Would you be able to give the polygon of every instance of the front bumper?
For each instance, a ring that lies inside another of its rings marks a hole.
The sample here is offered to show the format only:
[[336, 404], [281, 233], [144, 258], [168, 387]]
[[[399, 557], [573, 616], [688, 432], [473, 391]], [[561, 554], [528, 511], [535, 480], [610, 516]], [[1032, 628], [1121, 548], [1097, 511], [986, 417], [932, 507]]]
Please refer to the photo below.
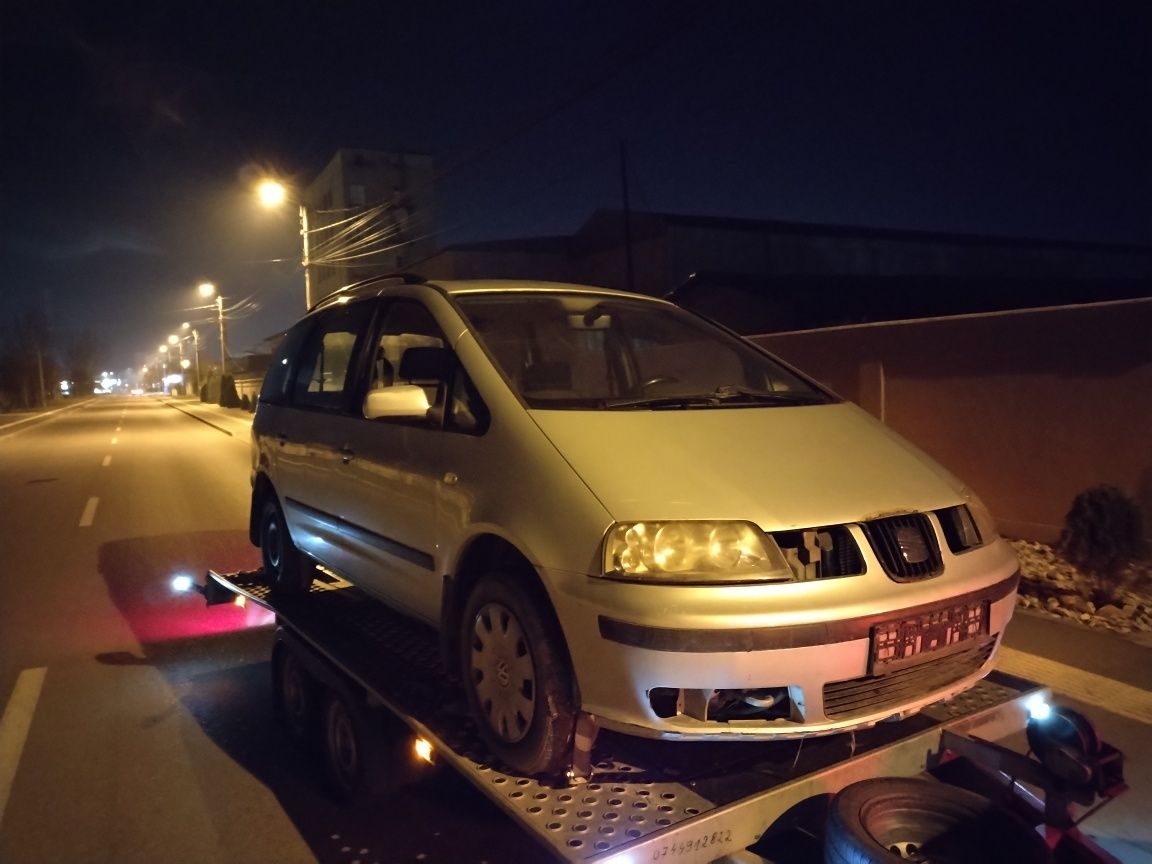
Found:
[[[595, 715], [602, 726], [646, 737], [728, 739], [804, 737], [845, 731], [910, 713], [969, 688], [991, 669], [999, 642], [1014, 609], [1018, 576], [1016, 559], [1001, 542], [950, 560], [944, 575], [917, 585], [896, 584], [881, 573], [789, 585], [702, 587], [628, 584], [593, 578], [545, 574], [562, 589], [556, 597], [585, 711]], [[983, 633], [949, 646], [928, 650], [892, 667], [873, 664], [872, 638], [877, 626], [973, 604], [984, 604], [987, 625]], [[746, 694], [750, 702], [775, 701], [778, 707], [750, 717], [713, 710], [718, 700]]]

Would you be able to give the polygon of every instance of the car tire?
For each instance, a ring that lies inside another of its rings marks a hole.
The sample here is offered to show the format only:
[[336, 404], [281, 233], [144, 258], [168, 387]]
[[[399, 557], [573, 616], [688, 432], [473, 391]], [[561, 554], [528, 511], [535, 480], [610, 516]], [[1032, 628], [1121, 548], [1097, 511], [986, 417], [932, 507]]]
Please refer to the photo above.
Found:
[[824, 861], [828, 864], [891, 864], [911, 860], [979, 861], [983, 864], [1039, 864], [1053, 860], [1042, 837], [1020, 819], [983, 796], [927, 778], [874, 778], [848, 785], [833, 798], [825, 828]]
[[275, 497], [269, 497], [262, 506], [259, 531], [262, 566], [273, 590], [282, 595], [302, 594], [307, 592], [311, 586], [313, 570], [311, 563], [294, 545], [281, 508]]
[[293, 742], [299, 746], [314, 746], [319, 718], [322, 687], [308, 671], [293, 650], [282, 641], [278, 640], [273, 648], [272, 669], [274, 704], [276, 715]]
[[387, 788], [388, 762], [381, 738], [372, 727], [370, 710], [363, 703], [344, 688], [330, 687], [324, 691], [320, 714], [320, 736], [322, 763], [327, 784], [334, 798], [343, 803], [349, 803], [361, 798], [378, 794]]
[[555, 775], [563, 773], [570, 765], [576, 714], [574, 684], [563, 639], [555, 622], [541, 610], [539, 603], [508, 574], [497, 572], [487, 574], [478, 582], [465, 603], [461, 625], [461, 677], [480, 737], [496, 757], [512, 770], [528, 775]]

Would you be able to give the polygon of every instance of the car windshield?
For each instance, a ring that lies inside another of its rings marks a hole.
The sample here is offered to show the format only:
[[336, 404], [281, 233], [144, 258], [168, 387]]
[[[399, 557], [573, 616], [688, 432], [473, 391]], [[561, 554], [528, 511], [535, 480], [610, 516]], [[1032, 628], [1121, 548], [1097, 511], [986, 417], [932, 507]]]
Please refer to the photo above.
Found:
[[695, 316], [669, 304], [623, 297], [576, 293], [463, 295], [455, 299], [477, 337], [511, 385], [530, 407], [560, 409], [637, 410], [717, 408], [818, 404], [834, 401], [828, 394], [750, 344]]

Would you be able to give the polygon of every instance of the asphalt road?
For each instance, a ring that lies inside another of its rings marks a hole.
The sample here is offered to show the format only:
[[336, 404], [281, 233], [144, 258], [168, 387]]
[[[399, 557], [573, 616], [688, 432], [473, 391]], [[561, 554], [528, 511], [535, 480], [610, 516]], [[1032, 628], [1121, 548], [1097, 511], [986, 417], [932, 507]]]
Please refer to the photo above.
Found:
[[[174, 575], [255, 567], [259, 557], [248, 541], [249, 418], [241, 412], [155, 398], [100, 397], [52, 415], [0, 428], [0, 782], [0, 862], [364, 862], [526, 862], [546, 859], [540, 847], [451, 771], [398, 769], [393, 788], [369, 809], [343, 809], [324, 796], [316, 757], [293, 747], [272, 717], [268, 667], [271, 633], [269, 615], [254, 606], [205, 608], [199, 595], [174, 596], [169, 583]], [[1152, 651], [1053, 622], [1020, 618], [1010, 632], [1004, 664], [1074, 696], [1108, 739], [1127, 752], [1132, 791], [1084, 825], [1126, 863], [1152, 863], [1152, 769]], [[399, 726], [385, 733], [400, 742], [406, 734]]]
[[[397, 791], [369, 813], [341, 808], [324, 797], [316, 758], [293, 748], [271, 716], [268, 665], [271, 637], [269, 614], [256, 607], [206, 609], [199, 595], [173, 596], [169, 580], [180, 572], [199, 577], [207, 570], [257, 567], [258, 555], [248, 542], [249, 423], [245, 415], [189, 404], [173, 407], [156, 398], [101, 397], [0, 439], [0, 700], [7, 740], [0, 740], [0, 860], [6, 864], [116, 862], [251, 862], [534, 861], [543, 857], [535, 841], [507, 828], [504, 815], [447, 770], [397, 778]], [[13, 774], [5, 806], [5, 773]]]

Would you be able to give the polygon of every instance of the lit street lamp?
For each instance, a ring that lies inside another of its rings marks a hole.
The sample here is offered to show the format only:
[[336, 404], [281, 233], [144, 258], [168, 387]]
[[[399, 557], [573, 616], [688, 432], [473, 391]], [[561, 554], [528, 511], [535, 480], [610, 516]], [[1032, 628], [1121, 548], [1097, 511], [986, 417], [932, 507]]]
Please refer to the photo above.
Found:
[[223, 297], [218, 293], [217, 288], [213, 283], [207, 282], [199, 284], [198, 288], [200, 295], [206, 299], [216, 294], [215, 305], [218, 317], [221, 358], [221, 373], [222, 379], [226, 372], [226, 357], [224, 319], [223, 310]]
[[[305, 286], [306, 309], [311, 309], [313, 304], [312, 295], [310, 265], [308, 212], [303, 202], [297, 202], [301, 226], [302, 248], [302, 264]], [[265, 207], [272, 208], [280, 206], [287, 200], [288, 194], [286, 187], [275, 180], [267, 179], [258, 184], [257, 193], [260, 201]]]

